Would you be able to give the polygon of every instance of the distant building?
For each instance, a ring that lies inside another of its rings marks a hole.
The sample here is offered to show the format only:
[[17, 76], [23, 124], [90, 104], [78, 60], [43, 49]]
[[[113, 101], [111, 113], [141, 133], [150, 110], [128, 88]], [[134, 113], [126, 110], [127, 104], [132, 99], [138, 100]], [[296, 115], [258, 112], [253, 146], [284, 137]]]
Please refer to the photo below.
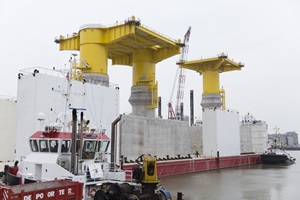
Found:
[[255, 117], [248, 113], [248, 114], [243, 117], [242, 116], [242, 121], [240, 123], [240, 145], [241, 151], [242, 153], [253, 152], [258, 153], [262, 153], [267, 150], [267, 146], [268, 136], [267, 131], [268, 133], [268, 126], [265, 121], [260, 120], [256, 120]]
[[295, 147], [299, 146], [298, 139], [298, 135], [297, 133], [293, 131], [294, 132], [289, 132], [282, 134], [269, 134], [268, 136], [269, 144], [271, 144], [277, 137], [279, 140], [279, 141], [283, 147]]
[[290, 147], [295, 147], [299, 145], [298, 140], [298, 134], [294, 131], [292, 132], [288, 132], [286, 133], [287, 141], [287, 146]]

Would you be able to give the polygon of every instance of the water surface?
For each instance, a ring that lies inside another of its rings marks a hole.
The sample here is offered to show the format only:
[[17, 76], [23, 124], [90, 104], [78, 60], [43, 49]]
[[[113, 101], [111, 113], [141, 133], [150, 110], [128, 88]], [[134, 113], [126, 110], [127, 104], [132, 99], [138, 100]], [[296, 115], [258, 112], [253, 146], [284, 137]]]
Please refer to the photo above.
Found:
[[296, 163], [291, 165], [285, 165], [281, 164], [277, 165], [273, 165], [259, 164], [247, 166], [217, 170], [177, 175], [166, 177], [161, 177], [161, 183], [172, 193], [173, 200], [177, 200], [177, 192], [181, 192], [184, 194], [183, 199], [186, 200], [296, 200], [300, 199], [300, 151], [288, 151], [291, 155], [296, 158]]

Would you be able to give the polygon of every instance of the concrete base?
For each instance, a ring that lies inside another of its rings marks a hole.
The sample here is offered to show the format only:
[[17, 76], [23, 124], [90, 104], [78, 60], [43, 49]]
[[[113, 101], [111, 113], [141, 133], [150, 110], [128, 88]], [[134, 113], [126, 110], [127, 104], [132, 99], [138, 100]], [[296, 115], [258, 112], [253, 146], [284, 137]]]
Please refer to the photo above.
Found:
[[187, 122], [155, 118], [149, 118], [126, 115], [122, 115], [122, 118], [119, 124], [119, 131], [121, 139], [121, 150], [120, 154], [127, 158], [127, 160], [134, 160], [142, 154], [150, 154], [159, 158], [166, 158], [167, 154], [170, 157], [178, 157], [178, 155], [185, 156], [195, 154], [197, 150], [202, 155], [202, 126], [189, 126]]
[[131, 89], [131, 94], [129, 100], [130, 103], [132, 107], [132, 115], [137, 116], [148, 117], [152, 118], [155, 117], [155, 109], [149, 109], [146, 107], [152, 104], [152, 96], [151, 92], [147, 90], [146, 86], [132, 86]]
[[104, 74], [83, 74], [83, 77], [87, 83], [95, 84], [96, 85], [100, 85], [108, 87], [109, 85], [109, 76]]
[[221, 95], [219, 94], [203, 94], [202, 97], [201, 106], [204, 108], [220, 108], [222, 105]]

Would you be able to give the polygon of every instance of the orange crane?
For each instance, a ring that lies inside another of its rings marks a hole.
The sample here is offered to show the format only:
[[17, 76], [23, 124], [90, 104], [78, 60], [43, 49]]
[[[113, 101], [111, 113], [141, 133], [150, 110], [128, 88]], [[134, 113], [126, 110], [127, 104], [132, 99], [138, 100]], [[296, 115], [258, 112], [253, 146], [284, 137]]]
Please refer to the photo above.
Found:
[[[168, 104], [168, 119], [177, 120], [182, 120], [181, 117], [181, 104], [183, 100], [184, 95], [185, 77], [185, 69], [181, 68], [178, 68], [176, 72], [176, 74], [172, 90], [170, 100]], [[188, 51], [189, 47], [189, 39], [191, 31], [191, 27], [190, 26], [184, 37], [184, 40], [182, 44], [181, 45], [181, 52], [179, 62], [178, 60], [177, 65], [180, 65], [186, 62], [187, 60]], [[176, 82], [177, 75], [179, 69], [180, 71], [178, 78], [178, 86], [177, 91], [176, 102], [175, 113], [172, 104], [172, 99]]]

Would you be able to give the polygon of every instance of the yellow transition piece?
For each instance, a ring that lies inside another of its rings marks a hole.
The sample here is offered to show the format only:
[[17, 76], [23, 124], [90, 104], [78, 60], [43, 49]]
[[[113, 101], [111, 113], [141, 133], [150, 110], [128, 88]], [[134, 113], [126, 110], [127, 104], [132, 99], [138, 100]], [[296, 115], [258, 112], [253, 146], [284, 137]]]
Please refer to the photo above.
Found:
[[[76, 50], [80, 51], [80, 63], [74, 67], [81, 70], [83, 74], [88, 73], [108, 75], [108, 59], [111, 59], [113, 65], [127, 65], [133, 67], [132, 85], [135, 86], [144, 85], [151, 90], [157, 90], [155, 64], [163, 60], [180, 53], [180, 40], [172, 40], [160, 34], [141, 25], [140, 21], [133, 17], [127, 20], [123, 23], [118, 23], [112, 26], [107, 27], [102, 25], [92, 24], [85, 25], [81, 27], [78, 33], [74, 33], [70, 36], [65, 37], [61, 35], [54, 41], [60, 45], [60, 50]], [[154, 97], [154, 102], [157, 102], [157, 97]], [[157, 91], [152, 91], [152, 93], [157, 93]]]

